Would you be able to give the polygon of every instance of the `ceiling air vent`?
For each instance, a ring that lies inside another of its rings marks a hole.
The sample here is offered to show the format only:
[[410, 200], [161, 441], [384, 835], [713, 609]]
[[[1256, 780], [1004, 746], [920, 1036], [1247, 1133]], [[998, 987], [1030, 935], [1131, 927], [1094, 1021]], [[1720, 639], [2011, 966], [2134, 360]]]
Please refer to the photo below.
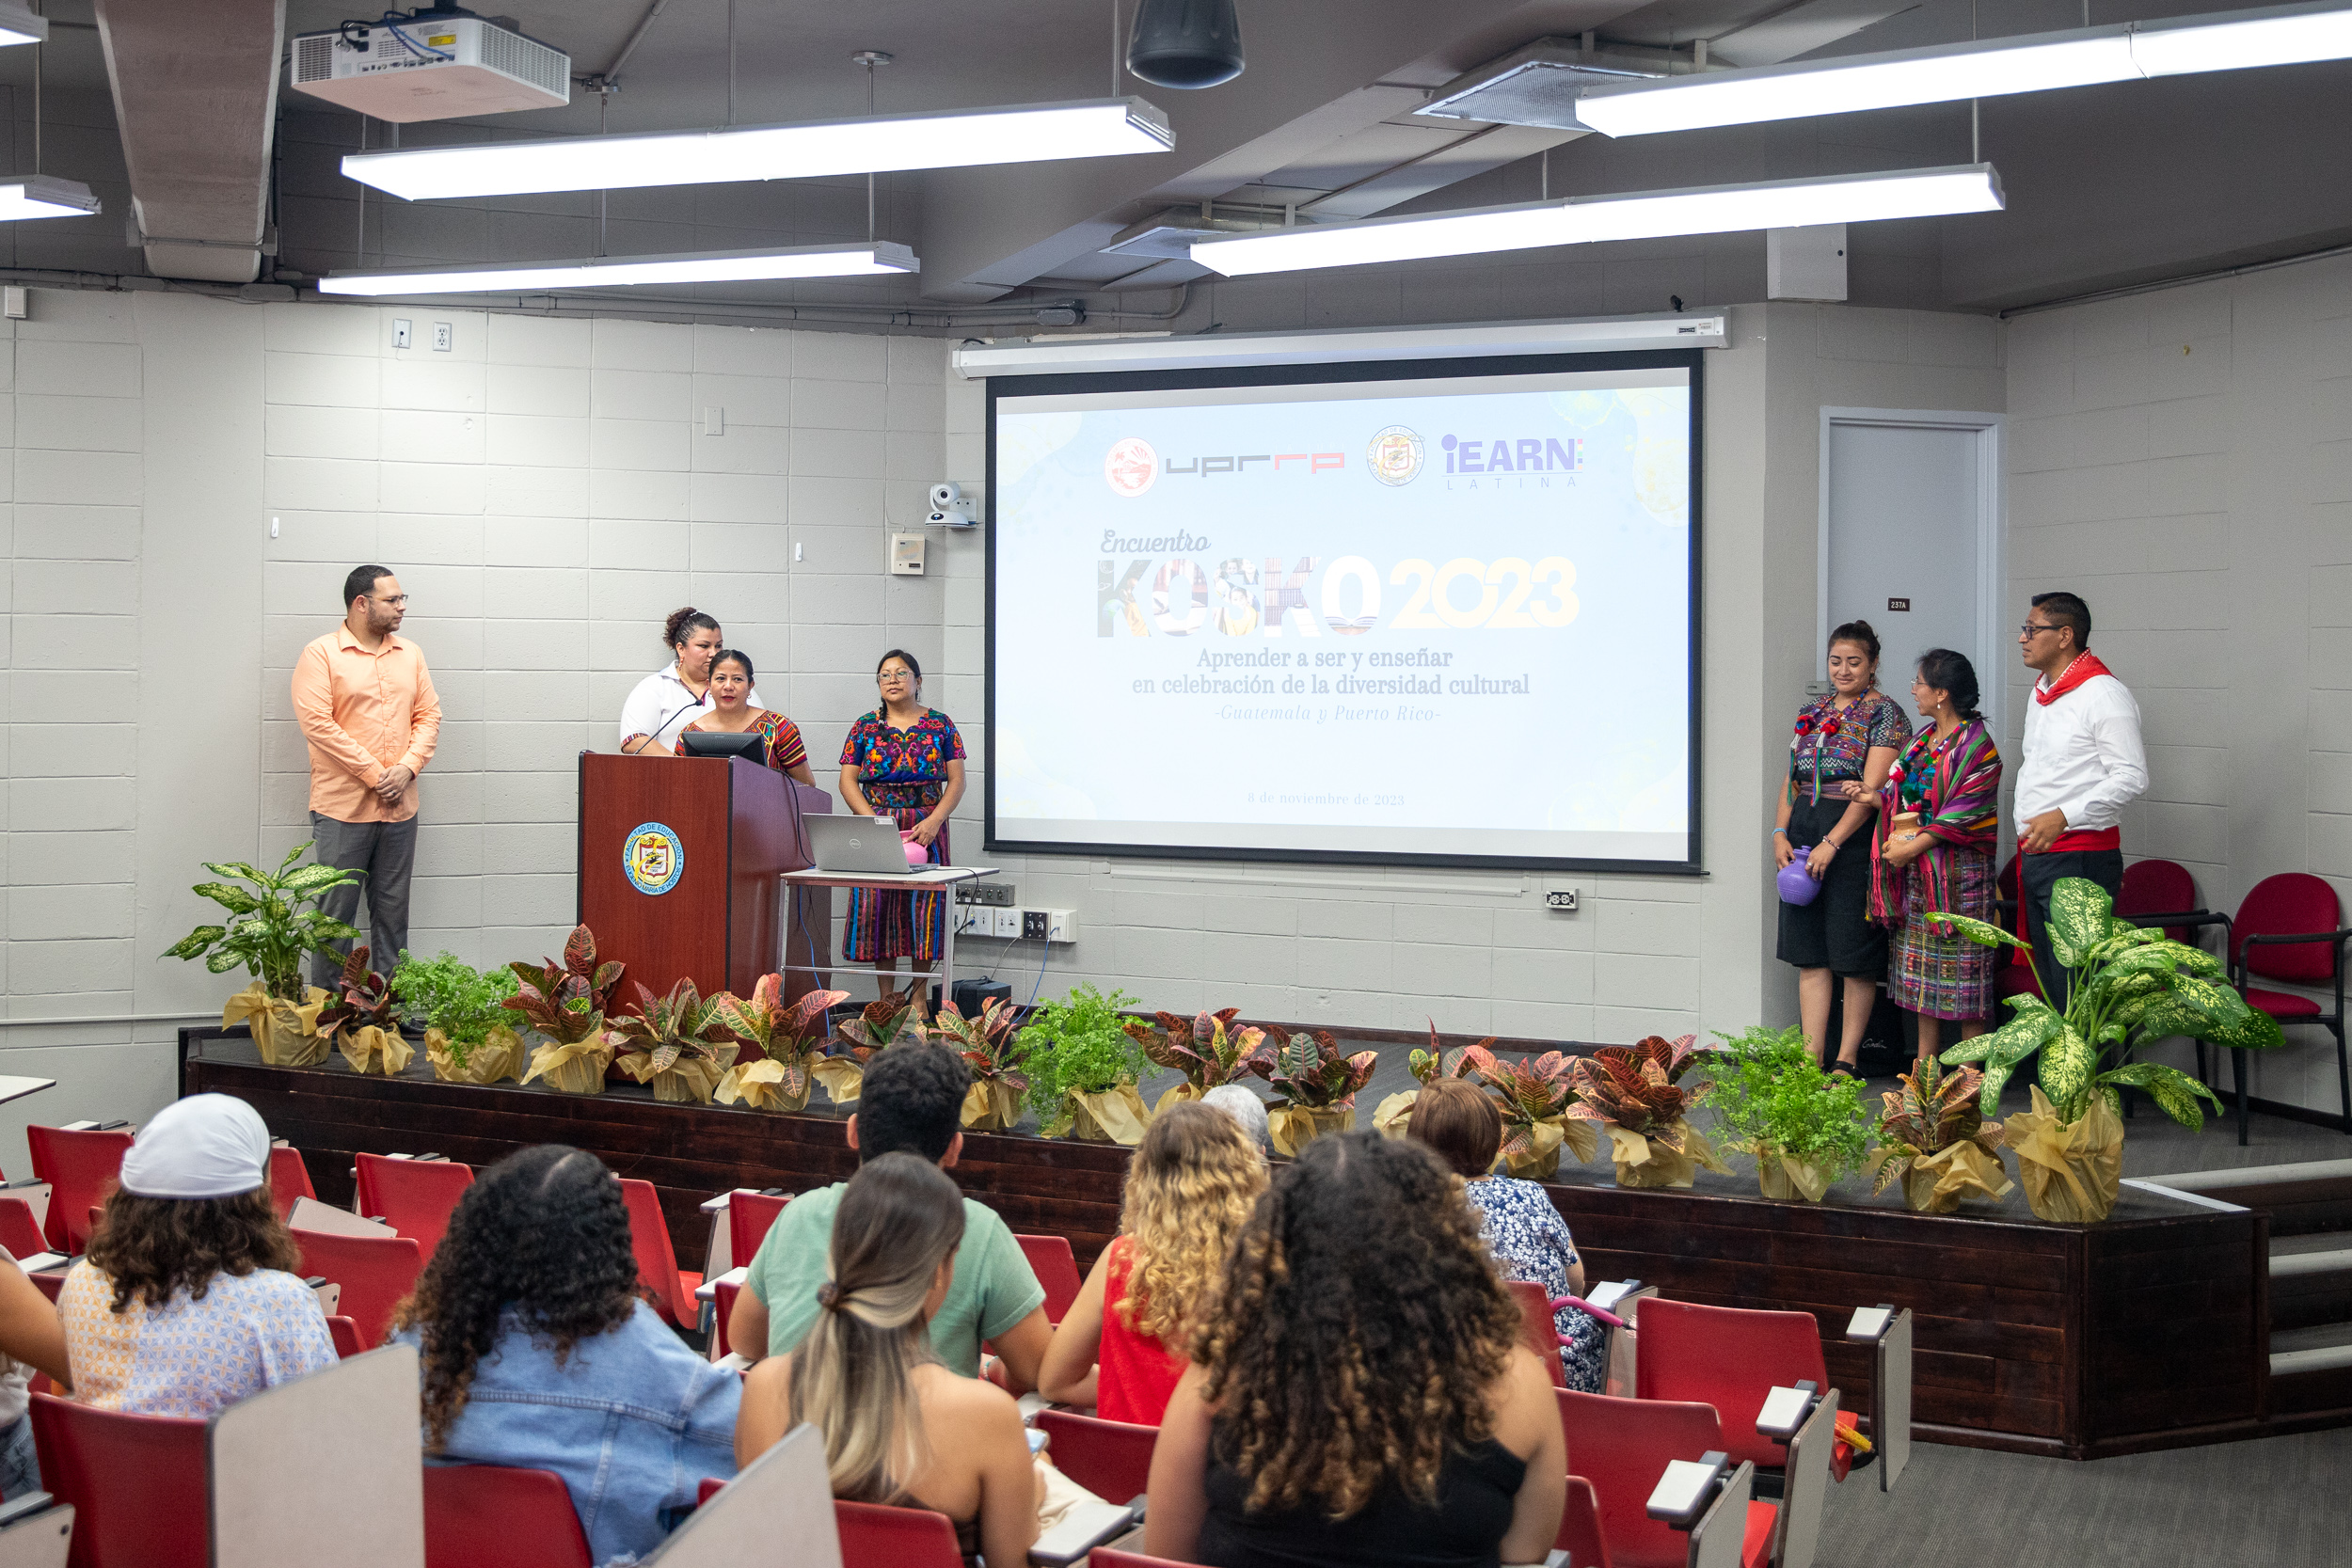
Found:
[[1591, 130], [1575, 117], [1577, 97], [1588, 87], [1668, 75], [1664, 52], [1604, 46], [1589, 51], [1577, 39], [1543, 38], [1454, 80], [1416, 112], [1423, 116], [1570, 130]]

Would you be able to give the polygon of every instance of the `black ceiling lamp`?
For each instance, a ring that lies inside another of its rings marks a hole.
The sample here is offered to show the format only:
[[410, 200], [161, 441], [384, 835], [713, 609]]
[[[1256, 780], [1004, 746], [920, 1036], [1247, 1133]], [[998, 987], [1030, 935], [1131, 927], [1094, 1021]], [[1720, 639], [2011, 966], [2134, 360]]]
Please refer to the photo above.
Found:
[[1127, 68], [1136, 77], [1154, 86], [1183, 89], [1205, 88], [1222, 84], [1241, 75], [1245, 62], [1234, 0], [1141, 0], [1129, 42]]

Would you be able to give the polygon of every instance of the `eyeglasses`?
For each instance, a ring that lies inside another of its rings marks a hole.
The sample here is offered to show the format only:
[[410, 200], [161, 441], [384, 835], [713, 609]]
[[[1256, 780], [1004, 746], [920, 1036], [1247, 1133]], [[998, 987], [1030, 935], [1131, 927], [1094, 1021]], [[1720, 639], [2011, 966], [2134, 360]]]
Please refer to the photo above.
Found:
[[2059, 626], [2053, 624], [2039, 624], [2028, 622], [2022, 625], [2019, 629], [2022, 636], [2028, 639], [2046, 632], [2062, 629]]
[[383, 596], [373, 596], [373, 602], [391, 607], [404, 607], [409, 602], [409, 596], [405, 594], [387, 597]]

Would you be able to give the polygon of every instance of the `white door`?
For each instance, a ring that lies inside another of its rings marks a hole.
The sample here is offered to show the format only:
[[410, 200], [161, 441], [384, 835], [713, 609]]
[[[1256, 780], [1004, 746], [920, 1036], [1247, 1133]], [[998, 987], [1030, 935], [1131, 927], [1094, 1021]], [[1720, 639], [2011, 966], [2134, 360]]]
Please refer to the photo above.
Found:
[[1977, 669], [1984, 714], [2000, 735], [1996, 703], [2015, 655], [1997, 637], [1997, 416], [1825, 409], [1823, 434], [1820, 606], [1821, 644], [1830, 629], [1852, 618], [1869, 621], [1881, 638], [1880, 689], [1905, 704], [1915, 662], [1926, 650], [1942, 646], [1964, 654]]

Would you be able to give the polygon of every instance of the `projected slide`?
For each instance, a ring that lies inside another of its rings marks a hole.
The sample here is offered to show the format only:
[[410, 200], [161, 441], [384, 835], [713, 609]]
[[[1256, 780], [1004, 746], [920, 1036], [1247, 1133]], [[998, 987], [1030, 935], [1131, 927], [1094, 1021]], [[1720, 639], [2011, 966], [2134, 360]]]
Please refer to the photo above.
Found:
[[993, 847], [1484, 863], [1692, 863], [1692, 371], [1681, 361], [1618, 370], [1152, 390], [999, 390], [993, 402], [991, 841]]

